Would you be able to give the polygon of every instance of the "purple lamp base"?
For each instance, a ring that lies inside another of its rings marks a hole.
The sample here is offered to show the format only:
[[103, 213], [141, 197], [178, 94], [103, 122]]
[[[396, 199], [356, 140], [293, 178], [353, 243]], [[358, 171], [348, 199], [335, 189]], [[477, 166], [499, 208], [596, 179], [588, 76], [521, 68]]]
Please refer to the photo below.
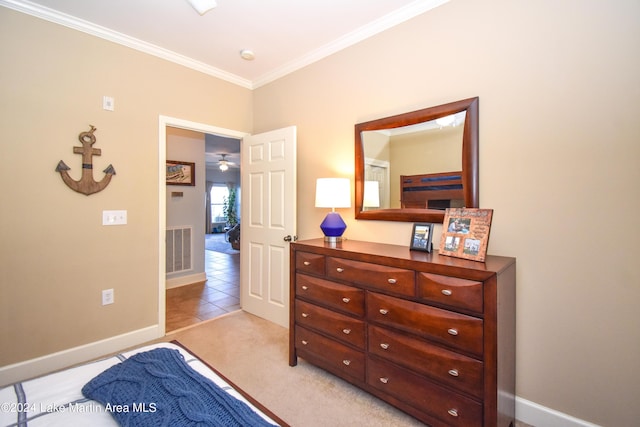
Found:
[[320, 226], [325, 236], [325, 242], [338, 242], [342, 240], [342, 235], [347, 227], [346, 224], [341, 217], [337, 212], [329, 212], [323, 221]]

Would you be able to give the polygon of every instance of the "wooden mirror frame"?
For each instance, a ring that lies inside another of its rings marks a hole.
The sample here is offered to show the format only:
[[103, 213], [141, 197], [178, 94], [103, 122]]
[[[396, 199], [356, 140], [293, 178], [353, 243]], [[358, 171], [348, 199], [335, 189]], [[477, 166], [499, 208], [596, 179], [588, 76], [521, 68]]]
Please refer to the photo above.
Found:
[[367, 131], [396, 128], [434, 120], [438, 118], [461, 112], [466, 111], [463, 134], [462, 149], [462, 179], [465, 207], [479, 208], [479, 169], [478, 165], [479, 141], [478, 123], [479, 119], [479, 98], [475, 97], [411, 112], [361, 123], [355, 125], [355, 219], [394, 221], [443, 223], [444, 217], [444, 210], [412, 208], [363, 210], [365, 156], [362, 138], [362, 132]]

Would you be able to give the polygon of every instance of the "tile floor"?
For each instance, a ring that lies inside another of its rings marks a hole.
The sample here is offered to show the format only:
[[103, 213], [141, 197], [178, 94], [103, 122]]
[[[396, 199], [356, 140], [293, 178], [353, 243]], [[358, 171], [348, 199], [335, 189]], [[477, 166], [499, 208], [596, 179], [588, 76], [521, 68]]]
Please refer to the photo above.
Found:
[[169, 289], [166, 292], [166, 332], [173, 331], [240, 309], [239, 278], [240, 254], [228, 254], [205, 250], [205, 270], [207, 278], [206, 282]]

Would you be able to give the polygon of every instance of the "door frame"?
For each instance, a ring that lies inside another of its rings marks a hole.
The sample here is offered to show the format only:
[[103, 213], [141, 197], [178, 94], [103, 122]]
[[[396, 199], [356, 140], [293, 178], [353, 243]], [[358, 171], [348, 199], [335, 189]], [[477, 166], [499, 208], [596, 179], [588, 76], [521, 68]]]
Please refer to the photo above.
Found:
[[242, 139], [251, 133], [218, 127], [210, 125], [163, 115], [159, 115], [158, 164], [158, 333], [160, 338], [166, 335], [166, 243], [165, 239], [166, 227], [166, 161], [166, 127], [172, 127], [228, 137]]

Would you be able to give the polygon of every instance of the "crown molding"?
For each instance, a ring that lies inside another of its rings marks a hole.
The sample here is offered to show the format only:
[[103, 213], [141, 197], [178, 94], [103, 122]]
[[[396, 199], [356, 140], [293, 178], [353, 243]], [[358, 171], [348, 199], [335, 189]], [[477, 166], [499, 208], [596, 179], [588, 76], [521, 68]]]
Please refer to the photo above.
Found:
[[5, 7], [101, 38], [172, 62], [252, 90], [276, 80], [377, 34], [448, 2], [450, 0], [418, 0], [352, 32], [272, 71], [252, 81], [201, 62], [172, 51], [81, 19], [34, 3], [27, 0], [0, 0], [0, 5]]
[[267, 84], [331, 55], [395, 26], [448, 2], [450, 0], [417, 0], [358, 29], [317, 49], [266, 74], [253, 81], [253, 87], [254, 89]]
[[252, 83], [248, 80], [172, 51], [101, 26], [55, 10], [24, 0], [0, 0], [0, 5], [39, 18], [73, 29], [143, 52], [195, 70], [221, 79], [246, 88], [252, 89]]

